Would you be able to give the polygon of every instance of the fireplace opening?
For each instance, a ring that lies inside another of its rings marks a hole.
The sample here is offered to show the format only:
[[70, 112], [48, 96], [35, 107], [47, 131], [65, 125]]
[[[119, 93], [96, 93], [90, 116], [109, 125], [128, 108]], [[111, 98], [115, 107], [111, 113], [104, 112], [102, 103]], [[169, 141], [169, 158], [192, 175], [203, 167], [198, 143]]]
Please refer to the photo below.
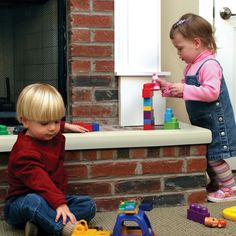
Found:
[[66, 49], [67, 51], [66, 24], [66, 0], [7, 0], [0, 2], [0, 124], [10, 126], [18, 125], [18, 123], [15, 117], [15, 107], [18, 96], [20, 92], [26, 85], [39, 82], [48, 83], [56, 87], [62, 95], [66, 106], [67, 102], [67, 85], [66, 80], [67, 74]]

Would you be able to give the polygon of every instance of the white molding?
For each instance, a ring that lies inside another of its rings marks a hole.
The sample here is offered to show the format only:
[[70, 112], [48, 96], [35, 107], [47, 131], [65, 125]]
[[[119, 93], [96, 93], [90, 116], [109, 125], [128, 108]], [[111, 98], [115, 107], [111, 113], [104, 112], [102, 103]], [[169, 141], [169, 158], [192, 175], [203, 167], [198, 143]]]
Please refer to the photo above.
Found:
[[150, 74], [159, 71], [161, 67], [160, 58], [160, 22], [161, 18], [160, 9], [160, 0], [115, 0], [115, 73], [118, 75], [138, 75], [143, 74], [144, 71]]

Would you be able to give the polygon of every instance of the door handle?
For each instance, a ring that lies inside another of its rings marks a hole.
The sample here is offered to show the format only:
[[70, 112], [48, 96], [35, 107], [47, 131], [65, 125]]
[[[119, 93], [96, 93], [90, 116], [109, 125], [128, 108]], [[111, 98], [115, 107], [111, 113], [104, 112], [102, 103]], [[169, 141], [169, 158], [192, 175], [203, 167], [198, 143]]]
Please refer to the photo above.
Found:
[[233, 14], [230, 9], [231, 8], [225, 7], [223, 7], [220, 11], [220, 15], [222, 19], [227, 20], [232, 16], [236, 16], [236, 14]]

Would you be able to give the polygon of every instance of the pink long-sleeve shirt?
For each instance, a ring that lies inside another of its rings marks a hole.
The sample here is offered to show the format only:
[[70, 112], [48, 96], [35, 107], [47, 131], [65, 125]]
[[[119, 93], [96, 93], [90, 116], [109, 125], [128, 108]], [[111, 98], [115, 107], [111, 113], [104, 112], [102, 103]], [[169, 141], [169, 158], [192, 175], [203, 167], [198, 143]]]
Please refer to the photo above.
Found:
[[[183, 99], [186, 100], [199, 101], [210, 102], [215, 101], [219, 97], [220, 91], [221, 82], [222, 74], [222, 69], [220, 65], [216, 61], [212, 60], [207, 61], [202, 67], [199, 73], [198, 81], [201, 85], [198, 87], [193, 85], [189, 85], [185, 84], [185, 76], [195, 75], [202, 63], [208, 59], [215, 59], [215, 55], [213, 54], [211, 50], [206, 50], [196, 57], [193, 63], [187, 64], [184, 70], [182, 82], [184, 83], [183, 95]], [[172, 96], [168, 92], [163, 96]], [[169, 83], [168, 87], [172, 85]]]

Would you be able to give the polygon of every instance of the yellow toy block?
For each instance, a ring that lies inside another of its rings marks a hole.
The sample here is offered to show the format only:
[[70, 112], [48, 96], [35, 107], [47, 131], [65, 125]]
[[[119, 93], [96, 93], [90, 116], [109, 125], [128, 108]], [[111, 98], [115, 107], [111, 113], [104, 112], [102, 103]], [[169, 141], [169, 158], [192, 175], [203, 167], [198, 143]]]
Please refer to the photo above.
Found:
[[236, 221], [236, 206], [232, 206], [234, 207], [225, 208], [223, 211], [223, 214], [224, 218], [234, 221]]
[[151, 106], [144, 106], [143, 109], [145, 111], [150, 111], [154, 108]]
[[111, 236], [111, 232], [110, 231], [106, 231], [93, 229], [89, 229], [86, 221], [84, 220], [80, 220], [75, 227], [74, 232], [73, 230], [72, 236]]

